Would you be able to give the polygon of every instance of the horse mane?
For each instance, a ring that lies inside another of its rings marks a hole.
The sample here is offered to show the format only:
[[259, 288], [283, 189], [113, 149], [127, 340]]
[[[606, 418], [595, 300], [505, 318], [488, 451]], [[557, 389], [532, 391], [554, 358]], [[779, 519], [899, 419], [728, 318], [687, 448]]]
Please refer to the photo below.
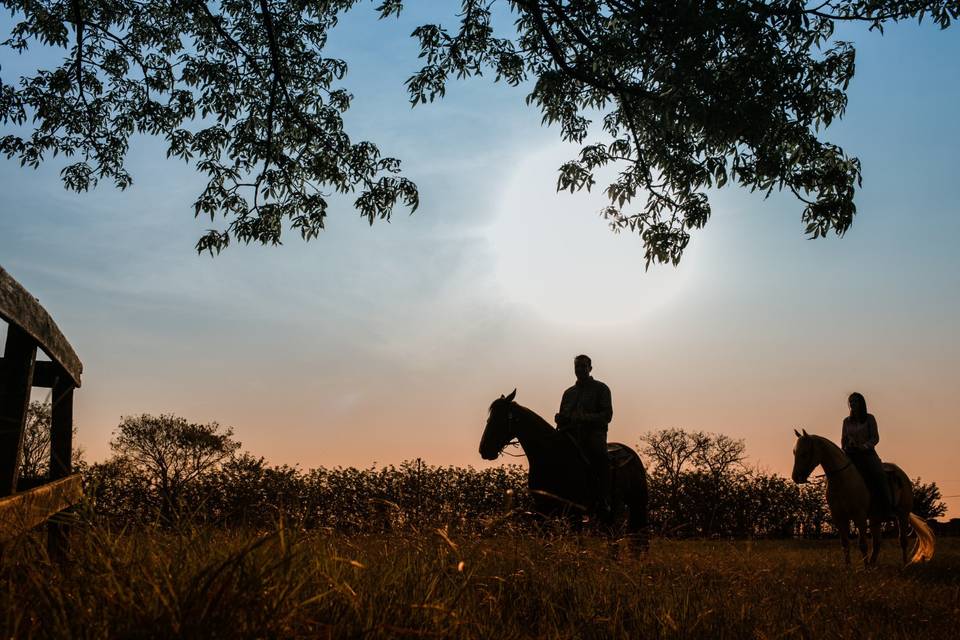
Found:
[[807, 437], [818, 442], [822, 442], [827, 444], [835, 449], [840, 449], [841, 453], [843, 450], [832, 440], [824, 436], [819, 436], [812, 433], [808, 433]]
[[838, 451], [845, 456], [846, 456], [841, 447], [828, 438], [819, 435], [811, 434], [805, 434], [810, 438], [815, 441], [825, 444], [829, 448], [834, 449]]
[[[555, 432], [556, 428], [546, 420], [534, 411], [514, 401], [510, 401], [510, 403], [513, 407], [515, 409], [526, 418], [549, 428]], [[491, 404], [487, 413], [492, 413], [494, 409], [498, 404], [506, 401], [506, 398], [496, 398]]]
[[513, 401], [512, 405], [528, 418], [540, 423], [552, 430], [556, 430], [556, 428], [546, 420], [534, 411]]

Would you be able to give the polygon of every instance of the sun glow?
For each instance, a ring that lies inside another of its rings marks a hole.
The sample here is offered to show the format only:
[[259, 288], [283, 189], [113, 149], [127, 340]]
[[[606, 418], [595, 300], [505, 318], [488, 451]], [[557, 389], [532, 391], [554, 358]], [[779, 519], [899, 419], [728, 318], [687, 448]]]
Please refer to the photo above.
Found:
[[557, 168], [576, 154], [576, 150], [564, 145], [551, 145], [522, 156], [515, 165], [501, 195], [497, 211], [488, 231], [497, 279], [509, 301], [528, 308], [546, 320], [567, 326], [587, 327], [630, 324], [664, 310], [690, 282], [693, 269], [687, 257], [679, 268], [661, 265], [644, 272], [643, 248], [639, 236], [629, 232], [614, 234], [599, 216], [599, 211], [608, 203], [603, 193], [606, 176], [599, 176], [593, 192], [556, 193]]

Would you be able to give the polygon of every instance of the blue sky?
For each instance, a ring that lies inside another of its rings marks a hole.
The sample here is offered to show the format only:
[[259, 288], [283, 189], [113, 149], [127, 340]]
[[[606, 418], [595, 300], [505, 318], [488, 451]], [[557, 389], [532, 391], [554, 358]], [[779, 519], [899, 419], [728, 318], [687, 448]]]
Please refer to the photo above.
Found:
[[[424, 14], [377, 22], [372, 6], [361, 5], [335, 30], [329, 50], [351, 64], [346, 84], [356, 97], [347, 120], [353, 139], [374, 139], [385, 154], [398, 156], [420, 188], [422, 206], [412, 217], [399, 210], [391, 223], [369, 226], [343, 201], [332, 210], [325, 233], [307, 245], [291, 234], [283, 247], [233, 246], [217, 258], [196, 255], [192, 246], [210, 222], [193, 219], [191, 205], [203, 182], [187, 165], [166, 159], [158, 141], [137, 139], [129, 158], [135, 186], [123, 193], [106, 186], [82, 196], [61, 189], [55, 162], [35, 171], [0, 161], [0, 264], [42, 300], [85, 363], [84, 385], [77, 396], [78, 438], [95, 460], [108, 454], [106, 443], [122, 414], [169, 412], [232, 425], [247, 449], [270, 460], [304, 466], [388, 463], [421, 456], [433, 464], [481, 464], [476, 449], [488, 402], [517, 386], [519, 401], [549, 417], [572, 378], [572, 356], [583, 351], [593, 355], [596, 375], [613, 388], [615, 413], [610, 438], [634, 444], [645, 430], [677, 426], [745, 437], [753, 462], [773, 471], [788, 472], [794, 426], [837, 438], [848, 392], [863, 390], [880, 424], [882, 457], [899, 462], [909, 475], [937, 481], [947, 495], [960, 494], [955, 458], [960, 448], [960, 426], [953, 404], [960, 395], [960, 259], [955, 248], [960, 227], [955, 156], [960, 145], [960, 31], [903, 23], [882, 35], [848, 27], [839, 35], [857, 45], [857, 67], [847, 115], [826, 134], [863, 162], [864, 185], [857, 198], [859, 214], [846, 238], [809, 241], [802, 236], [801, 206], [789, 196], [761, 197], [731, 188], [711, 194], [714, 214], [706, 229], [695, 235], [681, 266], [645, 269], [638, 238], [611, 234], [598, 216], [602, 195], [555, 195], [555, 168], [572, 154], [523, 102], [525, 92], [483, 78], [452, 84], [444, 101], [411, 110], [402, 83], [417, 67], [416, 44], [407, 36]], [[0, 56], [4, 81], [31, 61]]]

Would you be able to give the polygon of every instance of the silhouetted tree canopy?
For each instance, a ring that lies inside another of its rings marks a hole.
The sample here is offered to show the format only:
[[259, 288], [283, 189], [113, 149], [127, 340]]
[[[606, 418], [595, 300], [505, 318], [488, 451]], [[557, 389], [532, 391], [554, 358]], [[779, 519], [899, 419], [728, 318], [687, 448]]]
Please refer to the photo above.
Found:
[[[35, 481], [46, 477], [49, 472], [50, 454], [51, 420], [52, 408], [49, 402], [31, 401], [27, 409], [22, 442], [19, 478]], [[74, 446], [72, 452], [72, 466], [78, 470], [85, 467], [84, 454], [82, 447]], [[75, 437], [77, 432], [74, 425], [73, 432]]]
[[946, 513], [947, 509], [947, 505], [943, 502], [941, 492], [935, 482], [925, 483], [918, 477], [912, 481], [914, 486], [914, 505], [913, 512], [924, 519], [938, 518]]
[[[873, 29], [906, 19], [929, 20], [945, 29], [960, 11], [956, 0], [930, 2], [879, 0], [755, 0], [720, 2], [595, 0], [464, 0], [458, 26], [424, 25], [414, 31], [425, 66], [406, 82], [414, 106], [443, 96], [448, 80], [490, 72], [496, 80], [532, 88], [526, 100], [541, 110], [544, 122], [560, 124], [562, 138], [582, 145], [579, 156], [560, 167], [558, 190], [592, 188], [598, 168], [616, 166], [618, 176], [605, 189], [611, 204], [602, 212], [613, 228], [637, 231], [643, 239], [647, 262], [678, 262], [691, 233], [704, 225], [712, 213], [704, 190], [732, 183], [765, 193], [786, 188], [802, 201], [805, 232], [812, 237], [845, 233], [855, 215], [854, 192], [860, 181], [860, 162], [818, 134], [845, 111], [847, 86], [854, 73], [854, 48], [833, 36], [838, 22], [861, 22]], [[372, 141], [353, 142], [341, 119], [352, 98], [344, 85], [347, 62], [323, 55], [329, 32], [357, 0], [227, 0], [213, 4], [194, 0], [0, 0], [15, 17], [5, 47], [25, 54], [38, 45], [63, 50], [62, 64], [16, 79], [4, 78], [0, 87], [0, 119], [8, 130], [0, 140], [1, 153], [33, 167], [60, 153], [71, 158], [61, 175], [67, 188], [83, 192], [105, 179], [124, 189], [133, 181], [124, 164], [132, 134], [163, 136], [170, 155], [193, 163], [209, 181], [194, 203], [195, 214], [224, 222], [198, 240], [197, 250], [221, 251], [231, 240], [279, 244], [285, 226], [310, 240], [323, 228], [330, 192], [357, 193], [355, 208], [369, 221], [389, 218], [398, 202], [415, 210], [419, 197], [415, 184], [400, 174], [400, 160], [383, 156]], [[382, 17], [401, 14], [402, 0], [385, 0], [376, 8]]]
[[128, 470], [147, 486], [152, 488], [158, 500], [162, 516], [168, 520], [180, 507], [185, 491], [209, 472], [216, 470], [240, 448], [241, 444], [233, 439], [233, 430], [222, 426], [215, 422], [206, 424], [192, 423], [183, 418], [172, 415], [155, 416], [144, 414], [139, 416], [127, 416], [123, 418], [110, 443], [111, 449], [117, 454], [110, 462], [118, 471]]
[[38, 478], [46, 475], [49, 469], [51, 422], [51, 405], [45, 402], [31, 401], [28, 406], [25, 420], [20, 465], [20, 477], [29, 478]]

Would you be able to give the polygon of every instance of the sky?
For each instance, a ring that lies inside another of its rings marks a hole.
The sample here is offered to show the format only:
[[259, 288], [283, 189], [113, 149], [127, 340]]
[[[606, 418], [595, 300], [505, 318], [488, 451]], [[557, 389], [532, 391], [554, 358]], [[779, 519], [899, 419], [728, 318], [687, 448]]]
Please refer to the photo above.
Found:
[[[549, 419], [573, 378], [573, 356], [591, 354], [595, 375], [612, 389], [614, 412], [608, 438], [635, 446], [644, 432], [671, 427], [722, 433], [745, 440], [751, 465], [786, 475], [791, 469], [795, 427], [838, 440], [849, 392], [862, 391], [879, 424], [881, 457], [942, 488], [952, 517], [960, 517], [960, 340], [960, 268], [957, 152], [960, 140], [960, 30], [903, 23], [880, 34], [849, 26], [838, 34], [857, 45], [857, 67], [846, 116], [824, 134], [864, 164], [857, 219], [845, 238], [805, 239], [799, 202], [787, 195], [758, 196], [733, 187], [709, 193], [714, 214], [704, 230], [695, 233], [679, 267], [645, 267], [639, 237], [610, 232], [599, 215], [603, 194], [555, 194], [556, 168], [575, 154], [524, 100], [525, 91], [482, 78], [452, 84], [442, 102], [410, 109], [402, 81], [418, 68], [412, 27], [436, 18], [416, 8], [399, 20], [376, 21], [372, 5], [360, 4], [332, 33], [329, 52], [351, 65], [345, 84], [356, 97], [346, 120], [352, 138], [374, 140], [419, 186], [422, 206], [412, 216], [399, 209], [390, 223], [366, 224], [345, 200], [336, 202], [320, 238], [306, 244], [290, 233], [282, 247], [232, 246], [216, 258], [195, 253], [194, 244], [211, 222], [193, 218], [191, 205], [203, 182], [190, 166], [167, 158], [158, 140], [137, 137], [127, 158], [135, 184], [123, 193], [105, 186], [82, 196], [63, 190], [55, 161], [35, 171], [0, 160], [0, 265], [41, 300], [85, 364], [75, 403], [77, 439], [91, 461], [108, 457], [110, 436], [123, 415], [174, 413], [195, 421], [230, 425], [247, 452], [299, 467], [384, 465], [420, 457], [430, 464], [488, 466], [476, 452], [490, 401], [517, 388], [517, 401]], [[5, 82], [38, 62], [1, 51], [0, 72]]]

